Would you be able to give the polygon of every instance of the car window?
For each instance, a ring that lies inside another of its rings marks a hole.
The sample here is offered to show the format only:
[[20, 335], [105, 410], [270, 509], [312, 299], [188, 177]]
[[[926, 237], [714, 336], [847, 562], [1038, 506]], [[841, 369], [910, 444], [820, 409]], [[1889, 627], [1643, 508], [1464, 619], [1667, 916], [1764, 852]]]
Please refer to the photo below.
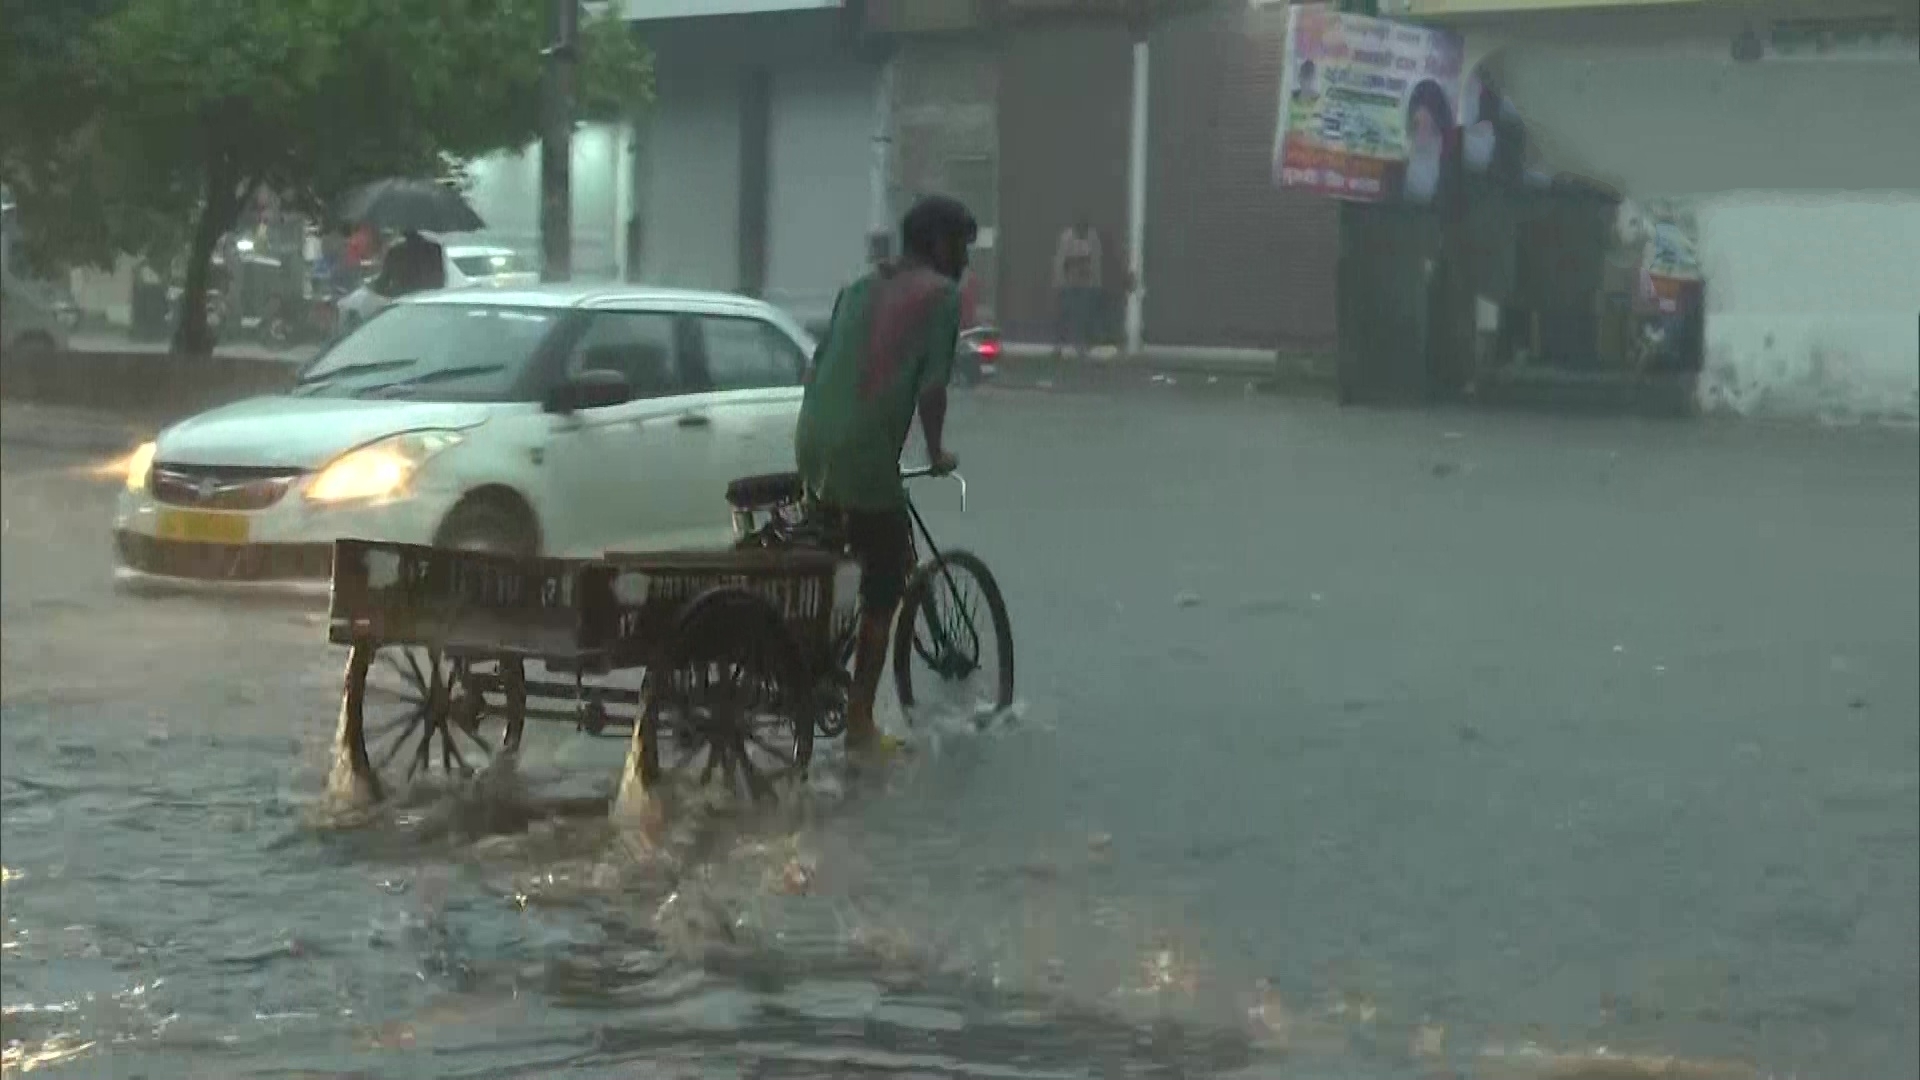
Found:
[[596, 312], [568, 358], [567, 375], [572, 376], [588, 370], [610, 370], [625, 376], [636, 399], [672, 395], [684, 389], [676, 361], [674, 329], [675, 317], [668, 312]]
[[714, 390], [730, 390], [799, 385], [807, 359], [789, 338], [770, 323], [757, 318], [708, 316], [701, 319], [707, 375]]
[[303, 370], [293, 393], [321, 397], [404, 397], [417, 400], [500, 401], [512, 399], [530, 365], [562, 320], [562, 312], [550, 309], [487, 305], [403, 303], [387, 307], [338, 342]]

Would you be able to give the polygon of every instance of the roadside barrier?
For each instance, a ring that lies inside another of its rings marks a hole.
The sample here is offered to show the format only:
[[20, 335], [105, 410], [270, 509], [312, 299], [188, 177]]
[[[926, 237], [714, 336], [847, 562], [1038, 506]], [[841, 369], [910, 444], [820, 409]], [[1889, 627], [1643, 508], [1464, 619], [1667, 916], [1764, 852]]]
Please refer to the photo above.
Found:
[[123, 415], [176, 418], [248, 397], [281, 392], [293, 384], [298, 365], [285, 360], [243, 355], [190, 356], [138, 350], [37, 352], [13, 350], [0, 354], [0, 399], [76, 407]]

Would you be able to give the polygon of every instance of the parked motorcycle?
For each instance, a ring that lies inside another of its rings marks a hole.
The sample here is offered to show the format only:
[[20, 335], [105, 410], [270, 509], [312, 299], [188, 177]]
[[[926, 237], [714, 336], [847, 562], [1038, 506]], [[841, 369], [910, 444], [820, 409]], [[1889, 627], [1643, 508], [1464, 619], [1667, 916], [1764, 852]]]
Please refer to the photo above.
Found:
[[1002, 346], [1000, 332], [996, 326], [976, 326], [961, 332], [955, 366], [957, 379], [964, 386], [975, 386], [996, 376]]

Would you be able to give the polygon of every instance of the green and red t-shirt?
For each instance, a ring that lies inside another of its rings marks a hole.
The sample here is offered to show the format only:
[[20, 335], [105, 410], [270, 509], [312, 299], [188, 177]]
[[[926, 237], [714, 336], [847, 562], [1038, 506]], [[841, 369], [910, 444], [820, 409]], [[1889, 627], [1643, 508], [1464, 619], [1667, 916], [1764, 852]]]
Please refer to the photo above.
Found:
[[809, 376], [796, 435], [796, 461], [808, 491], [818, 499], [849, 509], [884, 510], [902, 506], [905, 498], [899, 475], [899, 460], [921, 396], [931, 388], [946, 385], [951, 375], [961, 319], [961, 294], [952, 280], [921, 264], [907, 263], [876, 269], [842, 290]]

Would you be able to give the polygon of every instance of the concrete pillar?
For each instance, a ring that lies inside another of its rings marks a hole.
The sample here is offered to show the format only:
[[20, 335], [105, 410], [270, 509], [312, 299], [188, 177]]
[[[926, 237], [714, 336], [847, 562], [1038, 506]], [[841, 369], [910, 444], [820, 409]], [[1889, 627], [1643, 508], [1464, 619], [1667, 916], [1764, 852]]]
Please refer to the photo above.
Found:
[[631, 266], [627, 233], [629, 220], [639, 211], [635, 196], [637, 184], [635, 155], [637, 151], [637, 121], [631, 120], [612, 129], [611, 143], [614, 201], [613, 219], [611, 230], [617, 281], [633, 281], [637, 275], [637, 267]]
[[1144, 242], [1146, 222], [1149, 98], [1149, 47], [1144, 34], [1133, 42], [1131, 115], [1128, 154], [1127, 292], [1124, 325], [1127, 354], [1136, 356], [1143, 350], [1144, 280]]
[[891, 252], [890, 240], [894, 229], [890, 192], [897, 71], [896, 55], [890, 51], [876, 75], [873, 106], [868, 231], [870, 256]]

